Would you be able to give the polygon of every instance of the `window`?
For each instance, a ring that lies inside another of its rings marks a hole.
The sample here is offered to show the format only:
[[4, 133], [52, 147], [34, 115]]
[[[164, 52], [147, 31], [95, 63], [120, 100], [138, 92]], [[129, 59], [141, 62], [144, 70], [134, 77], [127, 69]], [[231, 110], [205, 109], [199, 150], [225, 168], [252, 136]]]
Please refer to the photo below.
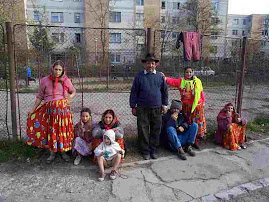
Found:
[[136, 0], [136, 5], [143, 6], [144, 4], [144, 0]]
[[243, 29], [242, 34], [242, 36], [245, 36], [245, 31]]
[[143, 13], [136, 13], [136, 21], [143, 21], [144, 15]]
[[239, 23], [239, 19], [233, 19], [233, 23], [234, 25], [238, 25]]
[[111, 63], [120, 63], [120, 55], [118, 54], [111, 54], [110, 57]]
[[180, 3], [178, 2], [173, 2], [173, 8], [174, 10], [178, 9], [179, 11], [180, 7]]
[[64, 33], [52, 33], [52, 38], [55, 43], [64, 43]]
[[33, 17], [35, 21], [41, 21], [41, 19], [40, 12], [38, 11], [34, 11], [33, 13]]
[[76, 43], [81, 43], [81, 34], [79, 33], [75, 33], [75, 39]]
[[74, 16], [74, 22], [77, 23], [81, 23], [81, 13], [75, 13]]
[[218, 32], [211, 32], [211, 37], [209, 38], [213, 39], [217, 39], [218, 37]]
[[165, 34], [166, 35], [164, 30], [163, 32], [162, 30], [161, 34], [161, 38], [165, 38]]
[[232, 30], [232, 35], [238, 35], [238, 30]]
[[268, 36], [268, 30], [264, 30], [264, 36]]
[[243, 25], [246, 25], [246, 19], [243, 19]]
[[110, 12], [110, 22], [121, 22], [121, 12]]
[[164, 9], [165, 9], [166, 5], [165, 6], [165, 1], [162, 1], [162, 5], [161, 8]]
[[110, 33], [110, 43], [121, 43], [121, 33]]
[[165, 23], [165, 16], [161, 16], [161, 22], [164, 23]]
[[61, 12], [52, 12], [51, 15], [51, 22], [54, 23], [63, 23], [64, 21], [63, 13]]
[[172, 23], [177, 23], [178, 21], [178, 17], [172, 17]]
[[219, 9], [219, 2], [214, 2], [212, 6], [214, 11], [218, 11]]
[[177, 38], [179, 34], [179, 32], [172, 32], [172, 38]]
[[211, 22], [215, 24], [218, 24], [220, 21], [218, 17], [211, 17]]

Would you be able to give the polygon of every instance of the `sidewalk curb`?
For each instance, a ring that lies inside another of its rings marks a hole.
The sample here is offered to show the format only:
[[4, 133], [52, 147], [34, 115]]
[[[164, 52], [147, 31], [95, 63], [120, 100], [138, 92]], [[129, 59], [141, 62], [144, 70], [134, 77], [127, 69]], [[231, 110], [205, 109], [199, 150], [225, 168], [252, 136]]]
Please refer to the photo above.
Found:
[[239, 185], [230, 189], [220, 191], [220, 192], [214, 194], [210, 194], [202, 197], [191, 200], [190, 202], [211, 202], [224, 201], [228, 200], [233, 199], [243, 194], [246, 194], [258, 189], [262, 188], [269, 187], [269, 178], [263, 178], [258, 180], [257, 180]]

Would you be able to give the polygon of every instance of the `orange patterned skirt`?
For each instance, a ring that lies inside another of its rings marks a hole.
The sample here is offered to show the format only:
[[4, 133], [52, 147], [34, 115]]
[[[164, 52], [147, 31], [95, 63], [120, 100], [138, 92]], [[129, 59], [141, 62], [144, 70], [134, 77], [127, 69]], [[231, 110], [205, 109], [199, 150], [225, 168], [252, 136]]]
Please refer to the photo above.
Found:
[[232, 123], [229, 127], [227, 132], [223, 137], [223, 147], [224, 147], [231, 150], [236, 150], [245, 142], [246, 130], [246, 125], [243, 126], [236, 123]]
[[182, 107], [182, 111], [186, 118], [188, 119], [189, 123], [190, 124], [194, 123], [194, 122], [198, 124], [198, 130], [196, 138], [197, 137], [203, 137], [206, 135], [207, 131], [206, 121], [204, 113], [204, 108], [203, 103], [199, 104], [198, 104], [193, 113], [191, 113], [192, 105], [193, 104], [185, 104], [183, 103]]
[[26, 144], [33, 146], [36, 146], [40, 148], [46, 148], [52, 151], [57, 152], [65, 152], [71, 150], [72, 146], [71, 146], [74, 135], [73, 132], [73, 127], [72, 114], [70, 110], [70, 106], [66, 106], [66, 100], [60, 100], [56, 101], [51, 101], [46, 103], [40, 107], [36, 109], [34, 113], [29, 117], [27, 119], [27, 137]]

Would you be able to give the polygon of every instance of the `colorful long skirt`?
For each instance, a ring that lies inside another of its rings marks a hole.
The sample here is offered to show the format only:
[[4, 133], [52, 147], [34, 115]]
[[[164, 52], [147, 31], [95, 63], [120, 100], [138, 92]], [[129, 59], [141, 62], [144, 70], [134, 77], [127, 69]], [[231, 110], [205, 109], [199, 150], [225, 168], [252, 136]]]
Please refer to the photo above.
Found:
[[[74, 156], [78, 156], [76, 155], [78, 154], [85, 156], [93, 154], [92, 153], [92, 146], [89, 146], [85, 140], [80, 137], [76, 137], [74, 140], [73, 146], [72, 148], [72, 152]], [[92, 144], [91, 142], [90, 144]]]
[[229, 127], [226, 134], [223, 137], [223, 147], [224, 147], [231, 150], [236, 150], [245, 142], [246, 130], [246, 125], [243, 126], [236, 123], [232, 123]]
[[72, 149], [71, 145], [74, 136], [73, 129], [72, 112], [71, 114], [70, 107], [66, 104], [66, 100], [59, 100], [57, 101], [51, 101], [46, 103], [40, 107], [36, 109], [32, 115], [27, 119], [27, 138], [26, 143], [32, 146], [36, 146], [40, 148], [46, 148], [52, 151], [57, 152], [65, 152]]
[[204, 108], [203, 103], [199, 104], [198, 104], [193, 113], [191, 113], [192, 105], [193, 104], [184, 104], [183, 102], [182, 109], [183, 113], [188, 120], [190, 125], [191, 124], [194, 123], [194, 122], [198, 124], [198, 130], [196, 138], [197, 137], [203, 137], [205, 136], [207, 132], [206, 121], [204, 113]]

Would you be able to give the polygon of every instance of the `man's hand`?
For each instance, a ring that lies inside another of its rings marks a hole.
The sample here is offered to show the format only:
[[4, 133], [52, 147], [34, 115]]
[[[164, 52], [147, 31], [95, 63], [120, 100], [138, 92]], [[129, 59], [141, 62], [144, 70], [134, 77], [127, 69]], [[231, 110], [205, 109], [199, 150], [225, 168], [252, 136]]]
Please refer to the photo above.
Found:
[[172, 119], [174, 119], [176, 121], [178, 117], [178, 113], [174, 113], [171, 115]]
[[135, 116], [137, 116], [137, 108], [132, 108], [132, 114]]
[[161, 112], [162, 114], [166, 114], [167, 112], [167, 107], [162, 107]]
[[184, 128], [181, 126], [180, 126], [176, 129], [180, 132], [184, 132]]

